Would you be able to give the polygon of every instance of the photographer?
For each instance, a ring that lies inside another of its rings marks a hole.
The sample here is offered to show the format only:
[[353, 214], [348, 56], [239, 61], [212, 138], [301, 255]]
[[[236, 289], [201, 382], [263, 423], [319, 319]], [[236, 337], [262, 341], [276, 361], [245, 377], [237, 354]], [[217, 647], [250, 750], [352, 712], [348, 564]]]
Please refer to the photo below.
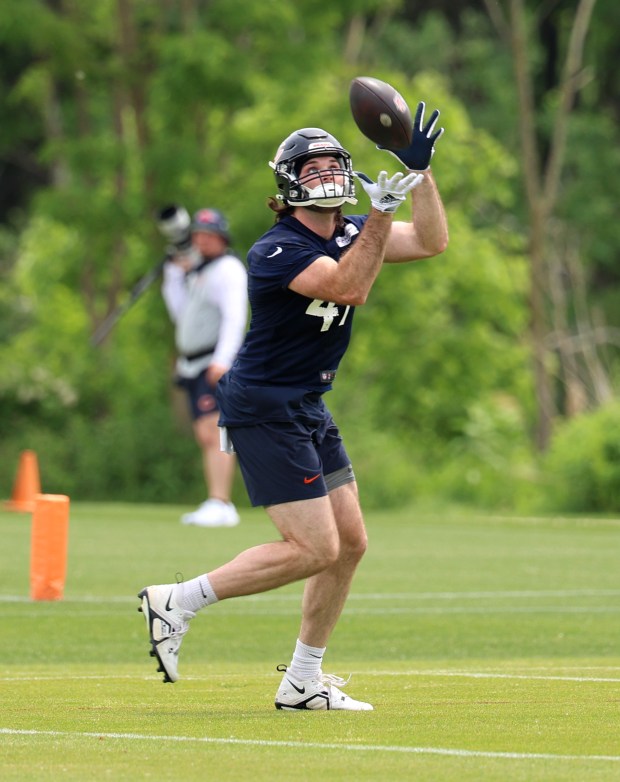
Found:
[[229, 251], [230, 240], [227, 221], [218, 210], [205, 208], [196, 212], [191, 221], [183, 208], [169, 207], [160, 212], [160, 229], [173, 243], [163, 269], [162, 294], [171, 319], [176, 327], [175, 338], [178, 355], [176, 365], [177, 381], [187, 392], [195, 438], [201, 450], [208, 497], [195, 511], [182, 516], [181, 523], [205, 527], [234, 526], [240, 521], [237, 511], [230, 499], [236, 460], [220, 450], [218, 421], [219, 411], [215, 396], [215, 387], [222, 375], [229, 369], [244, 338], [247, 319], [247, 274], [243, 262]]

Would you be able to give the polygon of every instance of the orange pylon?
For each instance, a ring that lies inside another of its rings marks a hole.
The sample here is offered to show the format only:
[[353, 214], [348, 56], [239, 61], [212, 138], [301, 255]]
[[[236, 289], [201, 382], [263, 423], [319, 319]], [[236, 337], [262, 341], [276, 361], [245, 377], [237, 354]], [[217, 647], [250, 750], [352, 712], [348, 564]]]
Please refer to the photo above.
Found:
[[31, 540], [30, 590], [31, 600], [61, 600], [63, 596], [67, 566], [69, 516], [70, 497], [63, 495], [40, 494], [36, 496], [35, 508], [32, 517]]
[[11, 499], [4, 503], [4, 507], [8, 510], [24, 512], [33, 512], [35, 508], [35, 496], [41, 492], [39, 470], [37, 457], [35, 452], [30, 450], [25, 450], [20, 455], [17, 475], [12, 494]]

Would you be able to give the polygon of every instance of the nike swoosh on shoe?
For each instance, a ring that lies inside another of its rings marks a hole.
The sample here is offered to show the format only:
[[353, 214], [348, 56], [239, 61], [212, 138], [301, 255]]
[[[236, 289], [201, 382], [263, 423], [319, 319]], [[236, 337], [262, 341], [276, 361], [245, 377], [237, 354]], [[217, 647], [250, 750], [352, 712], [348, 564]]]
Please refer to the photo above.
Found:
[[305, 694], [305, 686], [300, 688], [296, 685], [287, 677], [287, 680], [296, 691], [301, 694]]

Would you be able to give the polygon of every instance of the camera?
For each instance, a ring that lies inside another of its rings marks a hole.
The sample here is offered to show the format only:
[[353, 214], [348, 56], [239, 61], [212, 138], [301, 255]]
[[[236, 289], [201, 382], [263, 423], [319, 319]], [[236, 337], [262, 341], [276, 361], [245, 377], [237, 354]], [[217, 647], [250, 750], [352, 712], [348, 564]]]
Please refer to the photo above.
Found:
[[160, 210], [157, 215], [157, 225], [161, 233], [172, 245], [175, 250], [179, 253], [187, 253], [192, 249], [191, 232], [191, 221], [188, 211], [183, 207], [172, 204], [165, 207]]

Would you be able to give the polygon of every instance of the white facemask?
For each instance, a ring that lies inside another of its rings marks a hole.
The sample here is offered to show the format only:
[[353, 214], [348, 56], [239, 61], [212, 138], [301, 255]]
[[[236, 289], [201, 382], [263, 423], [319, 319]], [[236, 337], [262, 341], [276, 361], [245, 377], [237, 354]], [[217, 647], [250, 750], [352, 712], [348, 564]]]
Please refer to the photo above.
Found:
[[342, 185], [331, 182], [320, 184], [313, 188], [304, 188], [308, 195], [308, 201], [303, 203], [312, 204], [325, 207], [333, 207], [340, 206], [346, 202], [353, 204], [357, 204], [357, 199], [349, 196], [344, 196], [344, 189]]

